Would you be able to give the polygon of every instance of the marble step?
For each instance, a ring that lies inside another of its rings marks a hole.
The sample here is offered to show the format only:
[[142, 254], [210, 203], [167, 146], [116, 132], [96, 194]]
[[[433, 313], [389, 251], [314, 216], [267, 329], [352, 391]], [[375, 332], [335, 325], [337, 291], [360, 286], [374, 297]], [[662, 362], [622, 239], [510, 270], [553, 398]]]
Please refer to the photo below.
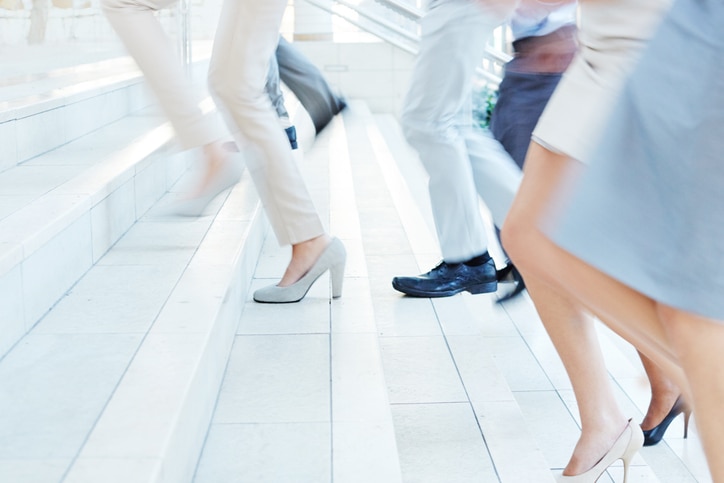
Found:
[[[553, 481], [551, 470], [530, 431], [495, 351], [488, 350], [501, 338], [518, 332], [493, 295], [432, 300], [402, 297], [389, 286], [393, 275], [420, 272], [439, 257], [434, 240], [397, 164], [417, 162], [410, 154], [398, 150], [405, 142], [395, 137], [394, 125], [378, 124], [365, 103], [351, 101], [348, 108], [324, 134], [304, 163], [317, 164], [316, 155], [328, 159], [314, 179], [328, 179], [329, 197], [319, 196], [321, 206], [328, 206], [331, 231], [343, 239], [350, 254], [342, 299], [329, 301], [327, 282], [313, 290], [298, 307], [270, 307], [248, 302], [239, 326], [217, 406], [194, 482], [271, 481], [319, 482], [472, 481], [483, 480], [507, 482]], [[253, 284], [260, 286], [281, 269], [286, 253], [267, 243], [262, 253]], [[324, 154], [317, 151], [321, 142], [329, 143]]]
[[[169, 215], [168, 207], [196, 174], [188, 168], [194, 153], [179, 152], [170, 126], [152, 106], [0, 174], [0, 184], [5, 188], [0, 219], [0, 320], [2, 339], [0, 369], [2, 415], [0, 481], [36, 482], [132, 482], [190, 481], [203, 442], [235, 330], [267, 226], [248, 172], [232, 190], [217, 198], [201, 218], [180, 218]], [[297, 100], [287, 92], [287, 107], [298, 128], [302, 149], [313, 141], [313, 126]]]
[[[383, 359], [400, 454], [403, 481], [495, 481], [508, 482], [553, 481], [553, 475], [541, 449], [528, 429], [528, 423], [522, 411], [497, 352], [492, 350], [501, 338], [517, 335], [515, 325], [502, 307], [495, 303], [495, 294], [472, 296], [468, 294], [438, 299], [420, 299], [401, 297], [390, 288], [392, 276], [423, 273], [438, 263], [440, 256], [429, 211], [426, 176], [417, 156], [405, 141], [398, 123], [391, 115], [373, 115], [368, 111], [357, 127], [350, 126], [349, 136], [370, 138], [373, 151], [359, 160], [358, 169], [362, 169], [367, 157], [376, 160], [379, 182], [359, 182], [358, 197], [369, 199], [382, 197], [380, 185], [386, 187], [385, 208], [376, 208], [377, 221], [362, 225], [372, 247], [379, 243], [379, 256], [368, 261], [375, 276], [373, 296], [377, 312], [396, 315], [378, 321]], [[380, 224], [387, 228], [381, 234], [375, 225]]]
[[152, 99], [145, 86], [143, 78], [132, 59], [126, 56], [121, 56], [112, 59], [73, 66], [12, 76], [0, 80], [0, 172], [54, 149], [151, 104]]
[[[53, 305], [118, 239], [131, 225], [175, 183], [197, 157], [195, 151], [180, 152], [171, 127], [156, 105], [138, 108], [148, 102], [142, 78], [128, 58], [58, 70], [36, 76], [43, 82], [54, 82], [68, 86], [67, 90], [84, 92], [82, 99], [42, 112], [63, 113], [88, 125], [78, 139], [49, 144], [42, 149], [51, 149], [0, 172], [0, 289], [0, 356], [38, 321]], [[309, 117], [293, 94], [285, 89], [287, 109], [297, 126], [299, 141], [303, 148], [314, 140], [314, 129]], [[13, 128], [24, 134], [17, 139], [40, 139], [38, 131], [53, 132], [64, 122], [62, 117], [47, 118], [40, 115], [27, 117], [37, 123], [36, 129], [20, 124]], [[97, 114], [110, 111], [103, 98], [116, 95], [133, 100], [111, 116], [121, 118], [109, 124]], [[192, 68], [192, 79], [205, 79], [206, 64], [203, 55]], [[205, 112], [215, 111], [214, 103], [207, 97], [200, 105]], [[104, 75], [114, 69], [122, 70], [122, 74]], [[33, 104], [32, 100], [25, 99], [28, 110]]]
[[175, 196], [170, 192], [132, 226], [108, 252], [97, 261], [30, 332], [0, 361], [0, 411], [1, 481], [52, 483], [69, 482], [189, 482], [206, 432], [241, 311], [266, 228], [249, 175], [245, 172], [240, 183], [214, 201], [204, 217], [182, 218], [166, 215], [165, 205]]
[[[507, 445], [510, 457], [501, 459], [501, 481], [538, 481], [532, 476], [527, 480], [524, 469], [531, 446], [537, 447], [538, 461], [542, 452], [544, 463], [554, 472], [559, 472], [566, 464], [580, 432], [580, 421], [577, 407], [567, 375], [529, 297], [525, 294], [521, 298], [505, 303], [502, 308], [504, 315], [491, 311], [480, 296], [465, 297], [470, 310], [459, 312], [442, 299], [433, 301], [455, 358], [465, 358], [465, 352], [457, 353], [468, 344], [471, 351], [476, 349], [478, 359], [486, 351], [494, 363], [498, 377], [505, 381], [518, 406], [511, 412], [516, 418], [502, 439], [494, 433], [484, 433], [491, 446]], [[694, 427], [688, 440], [682, 439], [683, 423], [679, 417], [667, 434], [667, 444], [644, 448], [632, 463], [630, 477], [637, 481], [685, 482], [710, 481]], [[649, 403], [650, 389], [638, 356], [632, 346], [603, 326], [598, 324], [599, 338], [617, 399], [624, 413], [638, 420], [642, 419]], [[396, 161], [407, 188], [420, 212], [418, 237], [424, 227], [434, 233], [429, 197], [427, 193], [427, 175], [416, 155], [404, 141], [398, 121], [390, 114], [376, 114], [375, 119]], [[622, 481], [622, 467], [619, 462], [603, 475], [600, 481]], [[493, 414], [487, 413], [481, 421], [482, 425], [494, 423]], [[487, 367], [477, 375], [484, 382], [491, 375]], [[494, 393], [496, 387], [479, 382], [481, 389]], [[423, 272], [433, 266], [428, 263], [419, 267]], [[495, 257], [499, 247], [493, 246], [490, 251]], [[461, 334], [468, 334], [462, 345]], [[518, 437], [520, 445], [513, 444]]]
[[25, 163], [0, 173], [0, 285], [0, 354], [4, 353], [37, 322], [65, 293], [179, 178], [189, 166], [190, 154], [178, 152], [171, 127], [155, 108], [147, 108]]
[[[303, 172], [315, 204], [331, 232], [345, 243], [348, 255], [342, 298], [330, 300], [329, 277], [325, 274], [299, 304], [273, 306], [247, 301], [238, 329], [216, 410], [194, 481], [200, 483], [247, 481], [342, 482], [402, 482], [402, 478], [380, 347], [365, 246], [359, 220], [367, 214], [358, 209], [355, 183], [351, 166], [360, 151], [359, 146], [370, 142], [365, 138], [352, 143], [348, 123], [363, 112], [351, 107], [328, 126], [303, 158]], [[252, 283], [253, 288], [272, 283], [283, 270], [289, 256], [288, 249], [279, 248], [274, 239], [268, 239], [262, 252]]]

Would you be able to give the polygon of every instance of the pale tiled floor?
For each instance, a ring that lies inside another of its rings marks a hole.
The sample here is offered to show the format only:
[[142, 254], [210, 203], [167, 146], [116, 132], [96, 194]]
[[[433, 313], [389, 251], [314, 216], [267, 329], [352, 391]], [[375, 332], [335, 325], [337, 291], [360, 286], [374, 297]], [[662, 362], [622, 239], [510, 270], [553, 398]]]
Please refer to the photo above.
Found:
[[[553, 482], [553, 474], [565, 465], [579, 433], [576, 405], [564, 371], [527, 295], [502, 306], [495, 304], [495, 296], [462, 294], [451, 298], [428, 300], [402, 297], [389, 286], [393, 275], [419, 273], [438, 261], [424, 189], [414, 183], [425, 176], [399, 140], [396, 124], [387, 117], [378, 117], [376, 126], [361, 105], [353, 104], [352, 110], [322, 135], [303, 161], [313, 197], [331, 228], [347, 245], [349, 257], [343, 298], [330, 302], [327, 277], [318, 281], [300, 304], [271, 306], [248, 301], [239, 327], [207, 442], [196, 474], [195, 483], [368, 481], [381, 482]], [[710, 482], [695, 428], [684, 441], [681, 417], [670, 427], [664, 444], [642, 450], [633, 462], [629, 482]], [[644, 374], [632, 348], [602, 327], [600, 333], [608, 364], [621, 405], [629, 415], [640, 420], [649, 398]], [[281, 273], [289, 254], [268, 236], [252, 289], [272, 282]], [[620, 462], [598, 481], [623, 481]]]

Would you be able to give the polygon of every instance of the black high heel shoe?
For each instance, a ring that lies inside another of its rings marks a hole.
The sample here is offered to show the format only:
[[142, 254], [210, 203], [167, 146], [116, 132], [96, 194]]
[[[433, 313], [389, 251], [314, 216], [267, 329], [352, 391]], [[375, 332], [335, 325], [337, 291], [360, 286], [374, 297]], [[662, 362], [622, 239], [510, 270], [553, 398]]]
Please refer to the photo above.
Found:
[[496, 278], [499, 283], [514, 282], [516, 285], [514, 289], [497, 300], [498, 304], [508, 301], [516, 297], [525, 290], [525, 283], [518, 269], [508, 260], [508, 264], [503, 268], [496, 272]]
[[643, 431], [644, 437], [644, 446], [652, 446], [658, 444], [661, 440], [670, 424], [679, 414], [684, 413], [684, 438], [688, 438], [688, 425], [690, 416], [692, 411], [683, 398], [684, 397], [680, 395], [676, 400], [670, 411], [658, 425], [651, 429]]

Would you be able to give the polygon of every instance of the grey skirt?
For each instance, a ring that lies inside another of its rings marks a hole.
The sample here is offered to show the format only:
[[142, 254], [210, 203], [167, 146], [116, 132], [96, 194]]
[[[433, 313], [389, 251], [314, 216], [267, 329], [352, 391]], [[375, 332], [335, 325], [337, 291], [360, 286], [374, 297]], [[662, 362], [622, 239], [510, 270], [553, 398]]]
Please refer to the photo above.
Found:
[[556, 243], [610, 276], [661, 303], [699, 315], [724, 321], [724, 0], [677, 0], [652, 39], [622, 90], [600, 142], [592, 152], [588, 166], [571, 186], [558, 214], [549, 219], [545, 228]]

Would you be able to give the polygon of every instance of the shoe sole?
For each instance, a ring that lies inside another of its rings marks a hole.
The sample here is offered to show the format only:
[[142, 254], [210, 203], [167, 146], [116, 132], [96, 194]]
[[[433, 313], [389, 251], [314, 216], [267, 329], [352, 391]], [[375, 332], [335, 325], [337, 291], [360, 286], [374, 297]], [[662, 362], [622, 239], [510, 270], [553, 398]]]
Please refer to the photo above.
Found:
[[429, 292], [412, 289], [408, 287], [404, 287], [398, 284], [393, 280], [392, 285], [394, 289], [409, 296], [424, 298], [436, 298], [449, 297], [457, 294], [466, 291], [472, 294], [476, 294], [491, 293], [497, 291], [497, 281], [496, 281], [473, 285], [455, 290], [445, 291]]

